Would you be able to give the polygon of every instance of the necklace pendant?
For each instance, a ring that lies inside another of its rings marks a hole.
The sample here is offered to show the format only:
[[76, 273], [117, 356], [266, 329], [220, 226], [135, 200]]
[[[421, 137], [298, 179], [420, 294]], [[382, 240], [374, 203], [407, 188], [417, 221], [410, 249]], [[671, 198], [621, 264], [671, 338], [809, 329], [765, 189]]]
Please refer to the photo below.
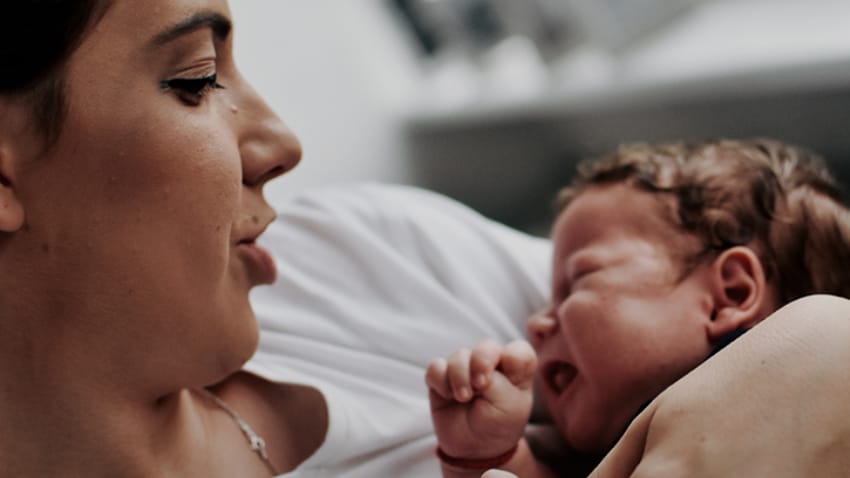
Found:
[[231, 417], [248, 441], [250, 447], [261, 459], [272, 473], [274, 475], [278, 474], [273, 464], [269, 458], [265, 440], [257, 434], [247, 422], [240, 417], [238, 413], [219, 397], [208, 390], [204, 388], [192, 389], [210, 400], [228, 415]]
[[257, 452], [263, 459], [268, 459], [268, 455], [266, 445], [264, 439], [257, 435], [252, 435], [250, 438], [250, 444], [251, 448]]

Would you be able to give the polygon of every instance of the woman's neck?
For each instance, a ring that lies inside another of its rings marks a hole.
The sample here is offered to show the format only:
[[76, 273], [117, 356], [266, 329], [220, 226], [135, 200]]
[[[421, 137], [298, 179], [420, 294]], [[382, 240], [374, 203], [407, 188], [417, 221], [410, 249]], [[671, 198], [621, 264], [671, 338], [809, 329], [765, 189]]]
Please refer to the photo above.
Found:
[[[137, 477], [170, 476], [269, 476], [268, 467], [249, 446], [243, 434], [231, 417], [202, 396], [183, 388], [163, 395], [136, 395], [99, 384], [88, 383], [73, 375], [45, 380], [36, 375], [4, 374], [9, 379], [0, 390], [0, 422], [4, 425], [0, 438], [0, 478], [8, 476], [118, 476]], [[328, 426], [327, 409], [321, 393], [312, 388], [287, 384], [274, 384], [241, 372], [233, 376], [215, 388], [267, 440], [274, 465], [280, 471], [289, 471], [303, 461], [321, 445]]]
[[[0, 437], [0, 478], [15, 476], [213, 476], [194, 473], [177, 473], [178, 469], [204, 466], [210, 461], [205, 452], [209, 447], [208, 411], [189, 390], [161, 385], [156, 389], [133, 389], [127, 385], [144, 381], [128, 375], [122, 378], [110, 376], [108, 368], [97, 365], [98, 352], [88, 349], [62, 350], [63, 344], [46, 336], [30, 339], [25, 326], [10, 331], [0, 323], [0, 416], [3, 430]], [[21, 334], [16, 341], [12, 333]]]
[[[5, 316], [0, 322], [0, 419], [3, 430], [0, 434], [0, 476], [195, 476], [253, 476], [246, 470], [256, 470], [256, 476], [268, 476], [268, 470], [246, 443], [245, 437], [229, 416], [188, 389], [209, 380], [202, 377], [184, 380], [168, 375], [168, 369], [151, 378], [149, 366], [136, 365], [124, 356], [119, 363], [111, 359], [118, 349], [99, 335], [93, 336], [73, 327], [69, 330], [46, 329], [38, 320]], [[321, 444], [328, 426], [327, 410], [321, 393], [313, 388], [289, 384], [274, 384], [245, 373], [236, 373], [214, 387], [267, 441], [276, 469], [283, 471], [292, 468], [312, 454]], [[227, 462], [214, 463], [215, 458], [230, 457]], [[61, 325], [68, 321], [50, 320]]]
[[178, 444], [192, 428], [181, 424], [200, 423], [199, 417], [193, 418], [190, 407], [181, 393], [162, 401], [138, 402], [129, 401], [117, 394], [93, 388], [87, 389], [81, 382], [56, 384], [42, 382], [38, 376], [15, 380], [14, 386], [4, 388], [0, 395], [0, 420], [5, 426], [0, 438], [0, 459], [11, 476], [155, 476], [156, 470], [150, 465], [157, 464], [156, 450], [152, 448], [151, 443]]

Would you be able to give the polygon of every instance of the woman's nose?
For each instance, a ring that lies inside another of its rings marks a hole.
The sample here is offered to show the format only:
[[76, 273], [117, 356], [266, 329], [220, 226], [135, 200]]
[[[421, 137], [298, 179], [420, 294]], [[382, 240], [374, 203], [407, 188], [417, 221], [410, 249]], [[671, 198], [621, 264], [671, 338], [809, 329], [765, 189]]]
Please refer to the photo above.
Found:
[[257, 186], [262, 187], [266, 182], [291, 170], [299, 163], [302, 153], [301, 145], [298, 139], [276, 114], [254, 93], [253, 98], [246, 107], [238, 110], [233, 114], [241, 115], [240, 122], [243, 126], [239, 147], [242, 159], [243, 177], [243, 183], [248, 186]]
[[548, 310], [533, 314], [527, 322], [527, 333], [530, 341], [534, 348], [539, 348], [543, 343], [547, 339], [556, 332], [558, 328], [558, 321], [552, 317]]

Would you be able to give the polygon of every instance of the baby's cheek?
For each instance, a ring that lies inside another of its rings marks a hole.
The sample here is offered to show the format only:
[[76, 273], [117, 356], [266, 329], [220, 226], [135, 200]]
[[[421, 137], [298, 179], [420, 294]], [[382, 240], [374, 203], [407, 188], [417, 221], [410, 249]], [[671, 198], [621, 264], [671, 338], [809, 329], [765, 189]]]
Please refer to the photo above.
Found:
[[[559, 316], [558, 324], [563, 335], [570, 337], [571, 341], [586, 341], [595, 336], [604, 338], [606, 332], [611, 326], [611, 317], [610, 306], [597, 293], [590, 291], [579, 291], [574, 293], [563, 307]], [[598, 345], [604, 345], [604, 341]]]

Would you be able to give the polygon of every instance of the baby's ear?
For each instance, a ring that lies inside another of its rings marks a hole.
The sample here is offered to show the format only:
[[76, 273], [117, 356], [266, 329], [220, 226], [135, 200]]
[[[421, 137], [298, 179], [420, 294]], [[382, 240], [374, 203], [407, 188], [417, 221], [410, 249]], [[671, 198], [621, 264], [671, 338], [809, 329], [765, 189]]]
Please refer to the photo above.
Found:
[[711, 280], [714, 308], [711, 319], [707, 326], [710, 339], [715, 342], [735, 330], [752, 327], [762, 319], [765, 301], [769, 300], [764, 269], [761, 261], [756, 253], [748, 247], [737, 246], [722, 252], [714, 261], [711, 267]]
[[14, 186], [14, 180], [13, 153], [4, 144], [0, 143], [0, 233], [7, 232], [14, 232], [18, 230], [22, 227], [24, 219], [24, 214], [23, 207], [16, 193]]

